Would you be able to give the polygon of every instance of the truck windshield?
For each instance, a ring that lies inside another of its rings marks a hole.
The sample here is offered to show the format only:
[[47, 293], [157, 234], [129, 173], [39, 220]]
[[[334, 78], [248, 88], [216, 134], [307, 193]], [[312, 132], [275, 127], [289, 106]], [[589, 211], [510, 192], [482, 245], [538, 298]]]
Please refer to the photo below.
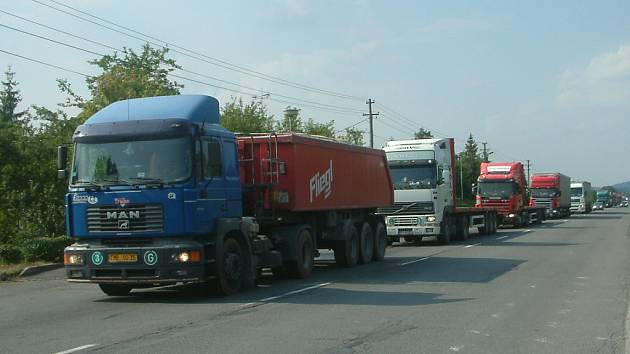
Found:
[[189, 179], [192, 174], [192, 143], [189, 137], [170, 139], [120, 142], [106, 143], [76, 143], [72, 175], [71, 184], [75, 185], [90, 184], [119, 184], [166, 183], [179, 182]]
[[517, 188], [515, 183], [511, 182], [483, 182], [479, 184], [479, 193], [482, 197], [495, 198], [499, 197], [502, 198], [508, 198], [516, 193]]
[[571, 196], [581, 196], [582, 194], [582, 188], [580, 187], [574, 187], [572, 188], [571, 189]]
[[436, 187], [437, 175], [436, 167], [433, 163], [429, 165], [390, 165], [390, 172], [393, 183], [393, 188], [396, 190], [409, 189], [432, 189]]
[[560, 194], [558, 190], [554, 188], [533, 188], [532, 187], [531, 192], [532, 197], [539, 198], [550, 198], [558, 196]]

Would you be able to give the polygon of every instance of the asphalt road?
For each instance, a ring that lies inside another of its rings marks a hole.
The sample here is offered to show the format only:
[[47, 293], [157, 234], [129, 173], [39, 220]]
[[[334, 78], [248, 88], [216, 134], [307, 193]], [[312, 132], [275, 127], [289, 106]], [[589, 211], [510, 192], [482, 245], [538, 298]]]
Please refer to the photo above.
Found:
[[135, 291], [130, 297], [112, 298], [103, 295], [96, 286], [67, 284], [60, 269], [18, 282], [0, 283], [0, 353], [112, 352], [133, 353], [213, 352], [220, 353], [469, 353], [630, 353], [628, 313], [630, 281], [630, 210], [619, 208], [563, 220], [549, 221], [543, 225], [521, 230], [501, 230], [494, 236], [474, 237], [465, 242], [442, 247], [427, 241], [420, 247], [402, 244], [389, 249], [386, 261], [350, 269], [337, 269], [330, 260], [319, 261], [313, 277], [303, 281], [267, 279], [255, 289], [228, 298], [195, 296], [183, 291], [168, 289]]

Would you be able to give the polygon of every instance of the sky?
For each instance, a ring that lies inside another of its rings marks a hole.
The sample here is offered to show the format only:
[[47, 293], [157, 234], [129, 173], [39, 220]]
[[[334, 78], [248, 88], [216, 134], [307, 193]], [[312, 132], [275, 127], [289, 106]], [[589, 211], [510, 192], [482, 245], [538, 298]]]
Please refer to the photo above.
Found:
[[[205, 61], [195, 59], [181, 50], [169, 53], [184, 69], [205, 75], [179, 74], [204, 83], [175, 79], [185, 85], [183, 93], [212, 95], [224, 103], [241, 96], [246, 102], [269, 92], [263, 99], [269, 112], [280, 118], [288, 105], [299, 108], [303, 118], [323, 122], [334, 120], [338, 130], [355, 124], [360, 129], [368, 131], [366, 99], [374, 99], [373, 111], [380, 113], [374, 121], [375, 147], [382, 147], [388, 138], [409, 139], [420, 126], [431, 130], [438, 137], [454, 137], [459, 151], [470, 133], [492, 151], [491, 161], [531, 161], [532, 172], [558, 172], [601, 186], [630, 180], [630, 1], [374, 1], [364, 0], [332, 1], [280, 0], [258, 1], [151, 1], [25, 0], [0, 2], [0, 24], [36, 34], [98, 53], [109, 53], [113, 50], [11, 16], [15, 15], [116, 48], [128, 47], [138, 51], [145, 42], [57, 11], [53, 7], [72, 13], [59, 2], [150, 36], [155, 44], [188, 49], [205, 56]], [[53, 108], [66, 98], [57, 90], [56, 79], [67, 78], [78, 93], [87, 95], [84, 77], [0, 52], [0, 70], [12, 65], [23, 97], [22, 109], [34, 104]], [[88, 61], [98, 57], [0, 26], [0, 49], [90, 75], [100, 73]], [[273, 76], [275, 83], [256, 73]], [[294, 86], [307, 86], [318, 90], [305, 90]], [[228, 70], [233, 64], [246, 69]], [[298, 84], [281, 84], [278, 79]]]

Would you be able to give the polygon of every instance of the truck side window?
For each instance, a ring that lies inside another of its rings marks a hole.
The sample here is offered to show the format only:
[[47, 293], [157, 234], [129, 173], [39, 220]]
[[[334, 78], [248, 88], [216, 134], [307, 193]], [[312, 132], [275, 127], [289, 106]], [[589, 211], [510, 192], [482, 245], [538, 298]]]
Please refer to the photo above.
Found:
[[237, 154], [236, 145], [233, 140], [223, 140], [224, 156], [225, 160], [224, 161], [224, 171], [226, 176], [235, 176], [238, 174], [237, 163]]
[[437, 183], [438, 185], [442, 185], [444, 183], [443, 174], [444, 170], [442, 166], [443, 165], [438, 165], [437, 172]]
[[203, 157], [204, 177], [210, 178], [222, 175], [222, 160], [220, 142], [215, 139], [210, 140], [203, 141]]

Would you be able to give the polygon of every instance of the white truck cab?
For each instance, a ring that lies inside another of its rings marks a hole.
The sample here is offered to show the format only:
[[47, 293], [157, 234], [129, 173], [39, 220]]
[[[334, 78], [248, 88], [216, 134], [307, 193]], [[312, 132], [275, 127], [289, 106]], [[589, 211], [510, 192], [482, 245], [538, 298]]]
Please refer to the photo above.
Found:
[[403, 236], [406, 240], [422, 238], [422, 236], [431, 236], [440, 235], [444, 211], [454, 206], [453, 191], [452, 167], [453, 145], [449, 139], [421, 139], [413, 140], [389, 141], [384, 149], [387, 157], [394, 190], [394, 207], [381, 209], [379, 212], [386, 215], [387, 234], [390, 240], [397, 240]]

